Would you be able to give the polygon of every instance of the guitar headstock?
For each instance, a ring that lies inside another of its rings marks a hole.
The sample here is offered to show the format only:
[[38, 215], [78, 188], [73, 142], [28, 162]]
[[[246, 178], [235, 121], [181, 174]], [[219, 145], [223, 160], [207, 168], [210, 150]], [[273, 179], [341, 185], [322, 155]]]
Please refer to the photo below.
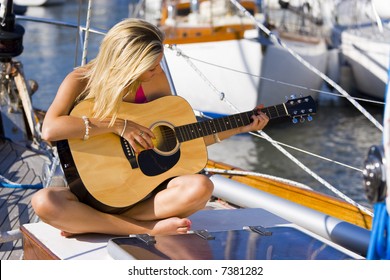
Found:
[[293, 97], [285, 102], [284, 104], [287, 111], [288, 115], [289, 116], [293, 118], [293, 123], [297, 123], [299, 119], [299, 121], [303, 122], [305, 120], [305, 116], [308, 121], [312, 121], [312, 117], [316, 112], [316, 105], [314, 100], [311, 96], [307, 96], [305, 97], [301, 97], [297, 98]]

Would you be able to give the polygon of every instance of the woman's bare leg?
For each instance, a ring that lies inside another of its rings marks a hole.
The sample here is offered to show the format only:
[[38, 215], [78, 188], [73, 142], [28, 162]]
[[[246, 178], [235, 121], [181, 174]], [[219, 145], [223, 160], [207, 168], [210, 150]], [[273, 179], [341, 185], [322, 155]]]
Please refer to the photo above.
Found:
[[42, 220], [63, 231], [63, 235], [67, 236], [73, 234], [92, 232], [101, 233], [122, 235], [146, 233], [153, 235], [161, 235], [182, 233], [186, 233], [191, 224], [190, 220], [185, 217], [195, 212], [203, 207], [211, 195], [213, 187], [212, 182], [206, 177], [202, 175], [189, 175], [175, 178], [168, 185], [166, 189], [147, 200], [138, 204], [127, 212], [120, 215], [116, 215], [103, 213], [85, 204], [78, 201], [77, 197], [66, 188], [58, 188], [52, 187], [44, 189], [35, 194], [32, 201], [33, 207], [37, 214]]
[[209, 178], [203, 175], [197, 174], [187, 175], [174, 178], [168, 183], [167, 188], [159, 192], [152, 198], [144, 201], [138, 204], [126, 212], [125, 215], [134, 219], [146, 221], [164, 219], [170, 217], [187, 217], [199, 210], [204, 208], [207, 202], [211, 197], [213, 189], [213, 184]]
[[186, 233], [190, 224], [188, 219], [174, 217], [162, 220], [154, 221], [139, 221], [125, 216], [102, 213], [87, 205], [78, 201], [76, 197], [71, 193], [69, 189], [61, 187], [61, 188], [50, 187], [42, 190], [35, 194], [32, 200], [32, 205], [37, 215], [45, 222], [61, 230], [63, 236], [69, 236], [73, 234], [89, 233], [91, 232], [98, 233], [122, 235], [147, 233], [153, 235], [161, 235], [182, 233]]

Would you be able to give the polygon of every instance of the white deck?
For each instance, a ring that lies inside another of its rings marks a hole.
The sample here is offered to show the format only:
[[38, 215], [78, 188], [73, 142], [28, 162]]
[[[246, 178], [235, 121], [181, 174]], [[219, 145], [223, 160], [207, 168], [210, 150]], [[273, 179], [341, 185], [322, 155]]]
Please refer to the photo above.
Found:
[[[60, 235], [60, 231], [42, 222], [37, 223], [24, 224], [25, 229], [40, 242], [44, 244], [50, 251], [60, 259], [65, 260], [107, 260], [112, 259], [107, 250], [107, 242], [115, 236], [96, 234], [89, 234], [81, 235], [70, 238], [66, 238]], [[199, 230], [206, 229], [210, 232], [224, 231], [229, 230], [241, 230], [245, 226], [259, 226], [266, 227], [281, 226], [296, 227], [287, 221], [272, 214], [262, 209], [237, 209], [233, 210], [203, 210], [196, 213], [190, 217], [193, 226], [191, 230]], [[342, 252], [348, 255], [352, 258], [363, 258], [349, 251], [343, 250]], [[330, 242], [323, 239], [320, 237], [314, 236], [321, 241], [330, 245]], [[340, 249], [339, 246], [332, 244], [332, 247]]]

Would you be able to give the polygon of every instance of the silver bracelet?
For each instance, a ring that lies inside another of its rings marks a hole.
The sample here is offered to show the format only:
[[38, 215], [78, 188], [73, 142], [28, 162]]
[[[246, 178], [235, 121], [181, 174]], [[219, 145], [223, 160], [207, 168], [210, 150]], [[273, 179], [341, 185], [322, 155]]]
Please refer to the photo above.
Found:
[[220, 143], [221, 141], [219, 137], [218, 138], [218, 133], [217, 133], [213, 134], [213, 135], [215, 142], [216, 143]]
[[123, 129], [120, 135], [122, 138], [123, 136], [123, 135], [126, 129], [127, 125], [127, 118], [126, 120], [125, 118], [124, 123]]
[[83, 139], [84, 141], [89, 139], [89, 132], [91, 128], [90, 126], [90, 122], [88, 118], [86, 116], [82, 116], [83, 122], [84, 120], [85, 128], [85, 133]]

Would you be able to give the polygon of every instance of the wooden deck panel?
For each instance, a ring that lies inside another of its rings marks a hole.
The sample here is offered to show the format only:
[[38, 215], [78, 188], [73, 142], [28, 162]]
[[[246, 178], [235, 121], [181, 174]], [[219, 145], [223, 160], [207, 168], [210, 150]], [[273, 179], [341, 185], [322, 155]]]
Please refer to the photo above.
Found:
[[[15, 144], [0, 138], [0, 174], [13, 183], [29, 185], [34, 185], [42, 183], [42, 171], [43, 165], [47, 159], [43, 156], [28, 148]], [[36, 217], [31, 206], [31, 197], [38, 190], [27, 188], [12, 188], [0, 187], [0, 232], [5, 232], [19, 229], [22, 224], [34, 222]], [[23, 255], [22, 239], [3, 243], [0, 243], [0, 260], [14, 260], [21, 259]]]

